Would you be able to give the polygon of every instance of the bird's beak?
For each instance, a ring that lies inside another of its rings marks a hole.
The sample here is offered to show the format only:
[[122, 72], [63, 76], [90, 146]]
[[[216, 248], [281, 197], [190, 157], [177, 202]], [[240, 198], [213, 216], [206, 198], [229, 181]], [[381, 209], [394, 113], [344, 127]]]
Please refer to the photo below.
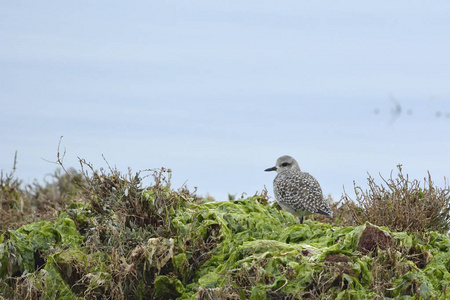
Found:
[[275, 165], [274, 167], [272, 167], [264, 170], [267, 172], [270, 171], [276, 171], [277, 169]]

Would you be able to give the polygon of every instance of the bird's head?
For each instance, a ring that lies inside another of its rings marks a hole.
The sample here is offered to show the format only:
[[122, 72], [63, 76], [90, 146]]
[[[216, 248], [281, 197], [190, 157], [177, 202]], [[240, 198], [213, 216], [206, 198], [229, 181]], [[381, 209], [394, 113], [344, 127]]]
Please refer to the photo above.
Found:
[[279, 173], [290, 170], [296, 170], [301, 171], [297, 162], [293, 157], [286, 155], [285, 155], [278, 158], [275, 166], [267, 169], [264, 171], [275, 171]]

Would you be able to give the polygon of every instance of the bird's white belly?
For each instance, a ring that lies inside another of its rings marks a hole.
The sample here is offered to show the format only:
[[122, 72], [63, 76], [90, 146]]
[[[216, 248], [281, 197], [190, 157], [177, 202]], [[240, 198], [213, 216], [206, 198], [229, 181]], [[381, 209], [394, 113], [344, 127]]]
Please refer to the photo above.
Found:
[[291, 213], [299, 217], [306, 216], [311, 214], [313, 213], [305, 211], [299, 210], [294, 210], [291, 206], [287, 205], [284, 203], [278, 201], [278, 203], [281, 207], [282, 209]]

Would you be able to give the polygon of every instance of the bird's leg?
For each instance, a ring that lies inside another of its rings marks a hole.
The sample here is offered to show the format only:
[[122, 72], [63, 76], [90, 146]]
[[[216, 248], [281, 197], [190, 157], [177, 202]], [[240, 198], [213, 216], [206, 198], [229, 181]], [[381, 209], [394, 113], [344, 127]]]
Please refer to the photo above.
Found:
[[300, 224], [303, 224], [304, 217], [302, 215], [300, 218]]

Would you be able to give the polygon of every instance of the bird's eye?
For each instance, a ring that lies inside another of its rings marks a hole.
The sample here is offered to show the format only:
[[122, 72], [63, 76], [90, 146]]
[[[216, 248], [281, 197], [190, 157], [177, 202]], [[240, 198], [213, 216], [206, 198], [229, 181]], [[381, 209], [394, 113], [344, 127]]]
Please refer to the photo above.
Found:
[[289, 165], [289, 163], [285, 162], [281, 164], [283, 165], [281, 166], [285, 167]]

